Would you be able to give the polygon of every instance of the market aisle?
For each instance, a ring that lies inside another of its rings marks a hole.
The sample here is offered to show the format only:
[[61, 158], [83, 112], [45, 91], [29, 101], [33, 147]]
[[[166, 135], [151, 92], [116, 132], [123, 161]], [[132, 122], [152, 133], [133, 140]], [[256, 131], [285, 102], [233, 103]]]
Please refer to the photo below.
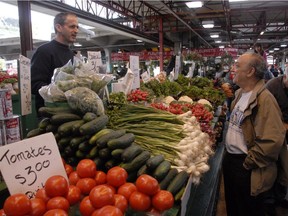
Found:
[[[223, 180], [223, 176], [221, 176], [221, 180], [219, 192], [219, 196], [217, 206], [216, 216], [227, 216], [226, 211], [225, 199], [224, 190]], [[288, 216], [288, 209], [286, 208], [277, 207], [276, 210], [276, 216]]]
[[219, 196], [217, 206], [216, 216], [227, 216], [226, 211], [225, 197], [224, 192], [223, 175], [221, 175], [221, 179], [219, 192]]

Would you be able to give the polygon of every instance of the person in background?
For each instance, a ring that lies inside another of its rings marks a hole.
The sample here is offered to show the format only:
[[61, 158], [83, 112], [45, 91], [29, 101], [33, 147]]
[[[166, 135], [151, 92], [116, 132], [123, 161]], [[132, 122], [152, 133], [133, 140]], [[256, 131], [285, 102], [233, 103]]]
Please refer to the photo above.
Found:
[[266, 68], [265, 60], [259, 55], [255, 53], [245, 53], [239, 57], [235, 65], [235, 75], [232, 81], [240, 87], [235, 93], [235, 98], [231, 105], [231, 114], [229, 120], [225, 138], [225, 143], [226, 151], [223, 160], [223, 171], [225, 195], [226, 207], [228, 216], [261, 216], [272, 215], [275, 211], [274, 205], [267, 203], [272, 195], [272, 188], [277, 176], [277, 162], [280, 152], [287, 151], [285, 140], [285, 129], [282, 123], [280, 110], [276, 100], [273, 96], [265, 87], [265, 83], [263, 79]]
[[[282, 113], [283, 122], [286, 129], [286, 142], [288, 139], [288, 66], [287, 68], [286, 66], [285, 71], [283, 76], [279, 76], [272, 79], [267, 82], [266, 87], [273, 95], [277, 101]], [[285, 208], [288, 208], [287, 191], [287, 187], [286, 189], [284, 185], [279, 184], [275, 186], [275, 194], [276, 192], [275, 198], [277, 203], [281, 206]], [[286, 194], [286, 198], [285, 200], [285, 196]]]
[[268, 66], [267, 55], [263, 48], [261, 44], [257, 43], [256, 43], [254, 47], [254, 52], [258, 54], [263, 57], [264, 61], [265, 59], [266, 69], [264, 75], [265, 82], [266, 81], [270, 79], [273, 78], [273, 74], [270, 72], [271, 71], [267, 69]]
[[38, 92], [41, 87], [47, 85], [51, 84], [51, 79], [53, 75], [54, 69], [64, 66], [69, 60], [73, 60], [74, 53], [69, 46], [75, 42], [78, 31], [78, 19], [76, 15], [72, 13], [68, 12], [63, 12], [56, 15], [54, 19], [55, 38], [51, 41], [47, 43], [40, 46], [35, 52], [32, 57], [31, 62], [31, 88], [32, 92], [35, 96], [35, 102], [37, 112], [40, 107], [44, 106], [44, 101]]

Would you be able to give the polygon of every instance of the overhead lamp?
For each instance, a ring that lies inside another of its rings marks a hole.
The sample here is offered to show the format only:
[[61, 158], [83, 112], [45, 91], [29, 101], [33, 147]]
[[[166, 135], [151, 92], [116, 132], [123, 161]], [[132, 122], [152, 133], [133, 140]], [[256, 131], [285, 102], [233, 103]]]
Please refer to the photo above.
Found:
[[221, 43], [223, 41], [219, 40], [216, 40], [215, 43]]
[[275, 47], [274, 50], [276, 50], [276, 51], [281, 49], [277, 47]]
[[279, 46], [283, 47], [287, 47], [287, 44], [282, 44]]
[[190, 8], [201, 8], [203, 6], [203, 2], [201, 1], [193, 1], [189, 2], [186, 2], [187, 7]]
[[261, 30], [260, 35], [263, 35], [265, 32], [266, 31], [262, 31]]
[[214, 21], [210, 20], [211, 21], [202, 21], [202, 26], [205, 28], [213, 28], [214, 26]]
[[137, 42], [142, 43], [140, 42], [144, 42], [142, 40], [138, 39], [137, 38]]
[[217, 33], [213, 33], [209, 35], [211, 36], [209, 37], [214, 38], [219, 38], [219, 34]]
[[275, 51], [273, 50], [269, 50], [269, 53], [273, 53]]
[[221, 48], [223, 48], [221, 49], [225, 48], [222, 44], [221, 46], [218, 47]]

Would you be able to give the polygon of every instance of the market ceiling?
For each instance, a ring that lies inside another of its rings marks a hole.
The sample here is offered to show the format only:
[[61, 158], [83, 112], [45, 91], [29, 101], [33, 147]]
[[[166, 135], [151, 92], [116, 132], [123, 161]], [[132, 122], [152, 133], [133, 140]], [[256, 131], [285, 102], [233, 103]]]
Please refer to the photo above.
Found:
[[[96, 47], [103, 48], [123, 49], [129, 51], [137, 51], [137, 46], [140, 51], [144, 47], [157, 47], [159, 44], [159, 31], [163, 28], [163, 40], [164, 46], [173, 48], [174, 43], [178, 43], [187, 48], [214, 48], [223, 45], [226, 47], [238, 48], [240, 50], [247, 50], [256, 43], [261, 43], [266, 51], [278, 47], [282, 44], [288, 44], [287, 18], [288, 6], [287, 1], [263, 0], [246, 1], [218, 0], [202, 0], [204, 6], [194, 9], [188, 8], [186, 4], [189, 1], [159, 1], [155, 0], [151, 1], [135, 0], [111, 0], [107, 1], [97, 0], [89, 0], [85, 1], [73, 0], [60, 0], [56, 1], [31, 1], [31, 8], [39, 11], [41, 7], [45, 9], [45, 13], [56, 14], [60, 10], [66, 11], [69, 10], [75, 12], [82, 22], [95, 28], [88, 31], [83, 28], [79, 35], [79, 42], [83, 43], [83, 49]], [[202, 26], [203, 22], [214, 21], [214, 28], [206, 29]], [[215, 39], [211, 38], [211, 33], [219, 33], [219, 38]], [[100, 17], [104, 10], [108, 12], [106, 18]], [[135, 39], [141, 39], [143, 43], [137, 43]], [[281, 48], [279, 52], [286, 50], [286, 48]], [[117, 12], [121, 16], [114, 16]], [[129, 22], [130, 26], [126, 26]]]
[[[168, 46], [172, 46], [168, 41], [177, 42], [181, 42], [183, 46], [190, 48], [213, 47], [217, 47], [221, 45], [247, 50], [256, 43], [261, 43], [266, 50], [288, 43], [287, 32], [287, 18], [288, 6], [287, 1], [263, 0], [246, 1], [210, 0], [202, 0], [204, 6], [194, 9], [188, 8], [185, 1], [151, 1], [133, 0], [127, 1], [115, 0], [105, 1], [93, 0], [87, 2], [87, 7], [91, 12], [96, 5], [100, 5], [110, 9], [121, 14], [122, 18], [108, 18], [108, 21], [118, 24], [124, 24], [130, 21], [134, 24], [133, 28], [136, 33], [140, 32], [140, 35], [145, 35], [154, 39], [159, 37], [159, 31], [163, 25], [164, 41]], [[206, 29], [202, 26], [203, 21], [214, 21], [214, 28]], [[211, 33], [218, 33], [220, 38], [216, 39], [210, 37]], [[221, 43], [214, 42], [221, 40]]]

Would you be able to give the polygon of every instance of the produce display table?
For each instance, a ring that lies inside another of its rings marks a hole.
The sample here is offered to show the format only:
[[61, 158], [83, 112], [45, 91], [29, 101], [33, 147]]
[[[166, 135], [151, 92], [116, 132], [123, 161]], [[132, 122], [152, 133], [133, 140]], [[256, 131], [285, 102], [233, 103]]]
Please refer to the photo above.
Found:
[[181, 211], [181, 215], [189, 216], [193, 215], [202, 216], [211, 216], [215, 215], [215, 210], [217, 202], [217, 197], [218, 195], [221, 176], [221, 169], [222, 161], [224, 153], [224, 146], [221, 142], [217, 148], [214, 155], [209, 160], [210, 170], [206, 173], [204, 175], [201, 179], [201, 183], [197, 186], [191, 185], [191, 181], [189, 180], [185, 193], [182, 199]]

